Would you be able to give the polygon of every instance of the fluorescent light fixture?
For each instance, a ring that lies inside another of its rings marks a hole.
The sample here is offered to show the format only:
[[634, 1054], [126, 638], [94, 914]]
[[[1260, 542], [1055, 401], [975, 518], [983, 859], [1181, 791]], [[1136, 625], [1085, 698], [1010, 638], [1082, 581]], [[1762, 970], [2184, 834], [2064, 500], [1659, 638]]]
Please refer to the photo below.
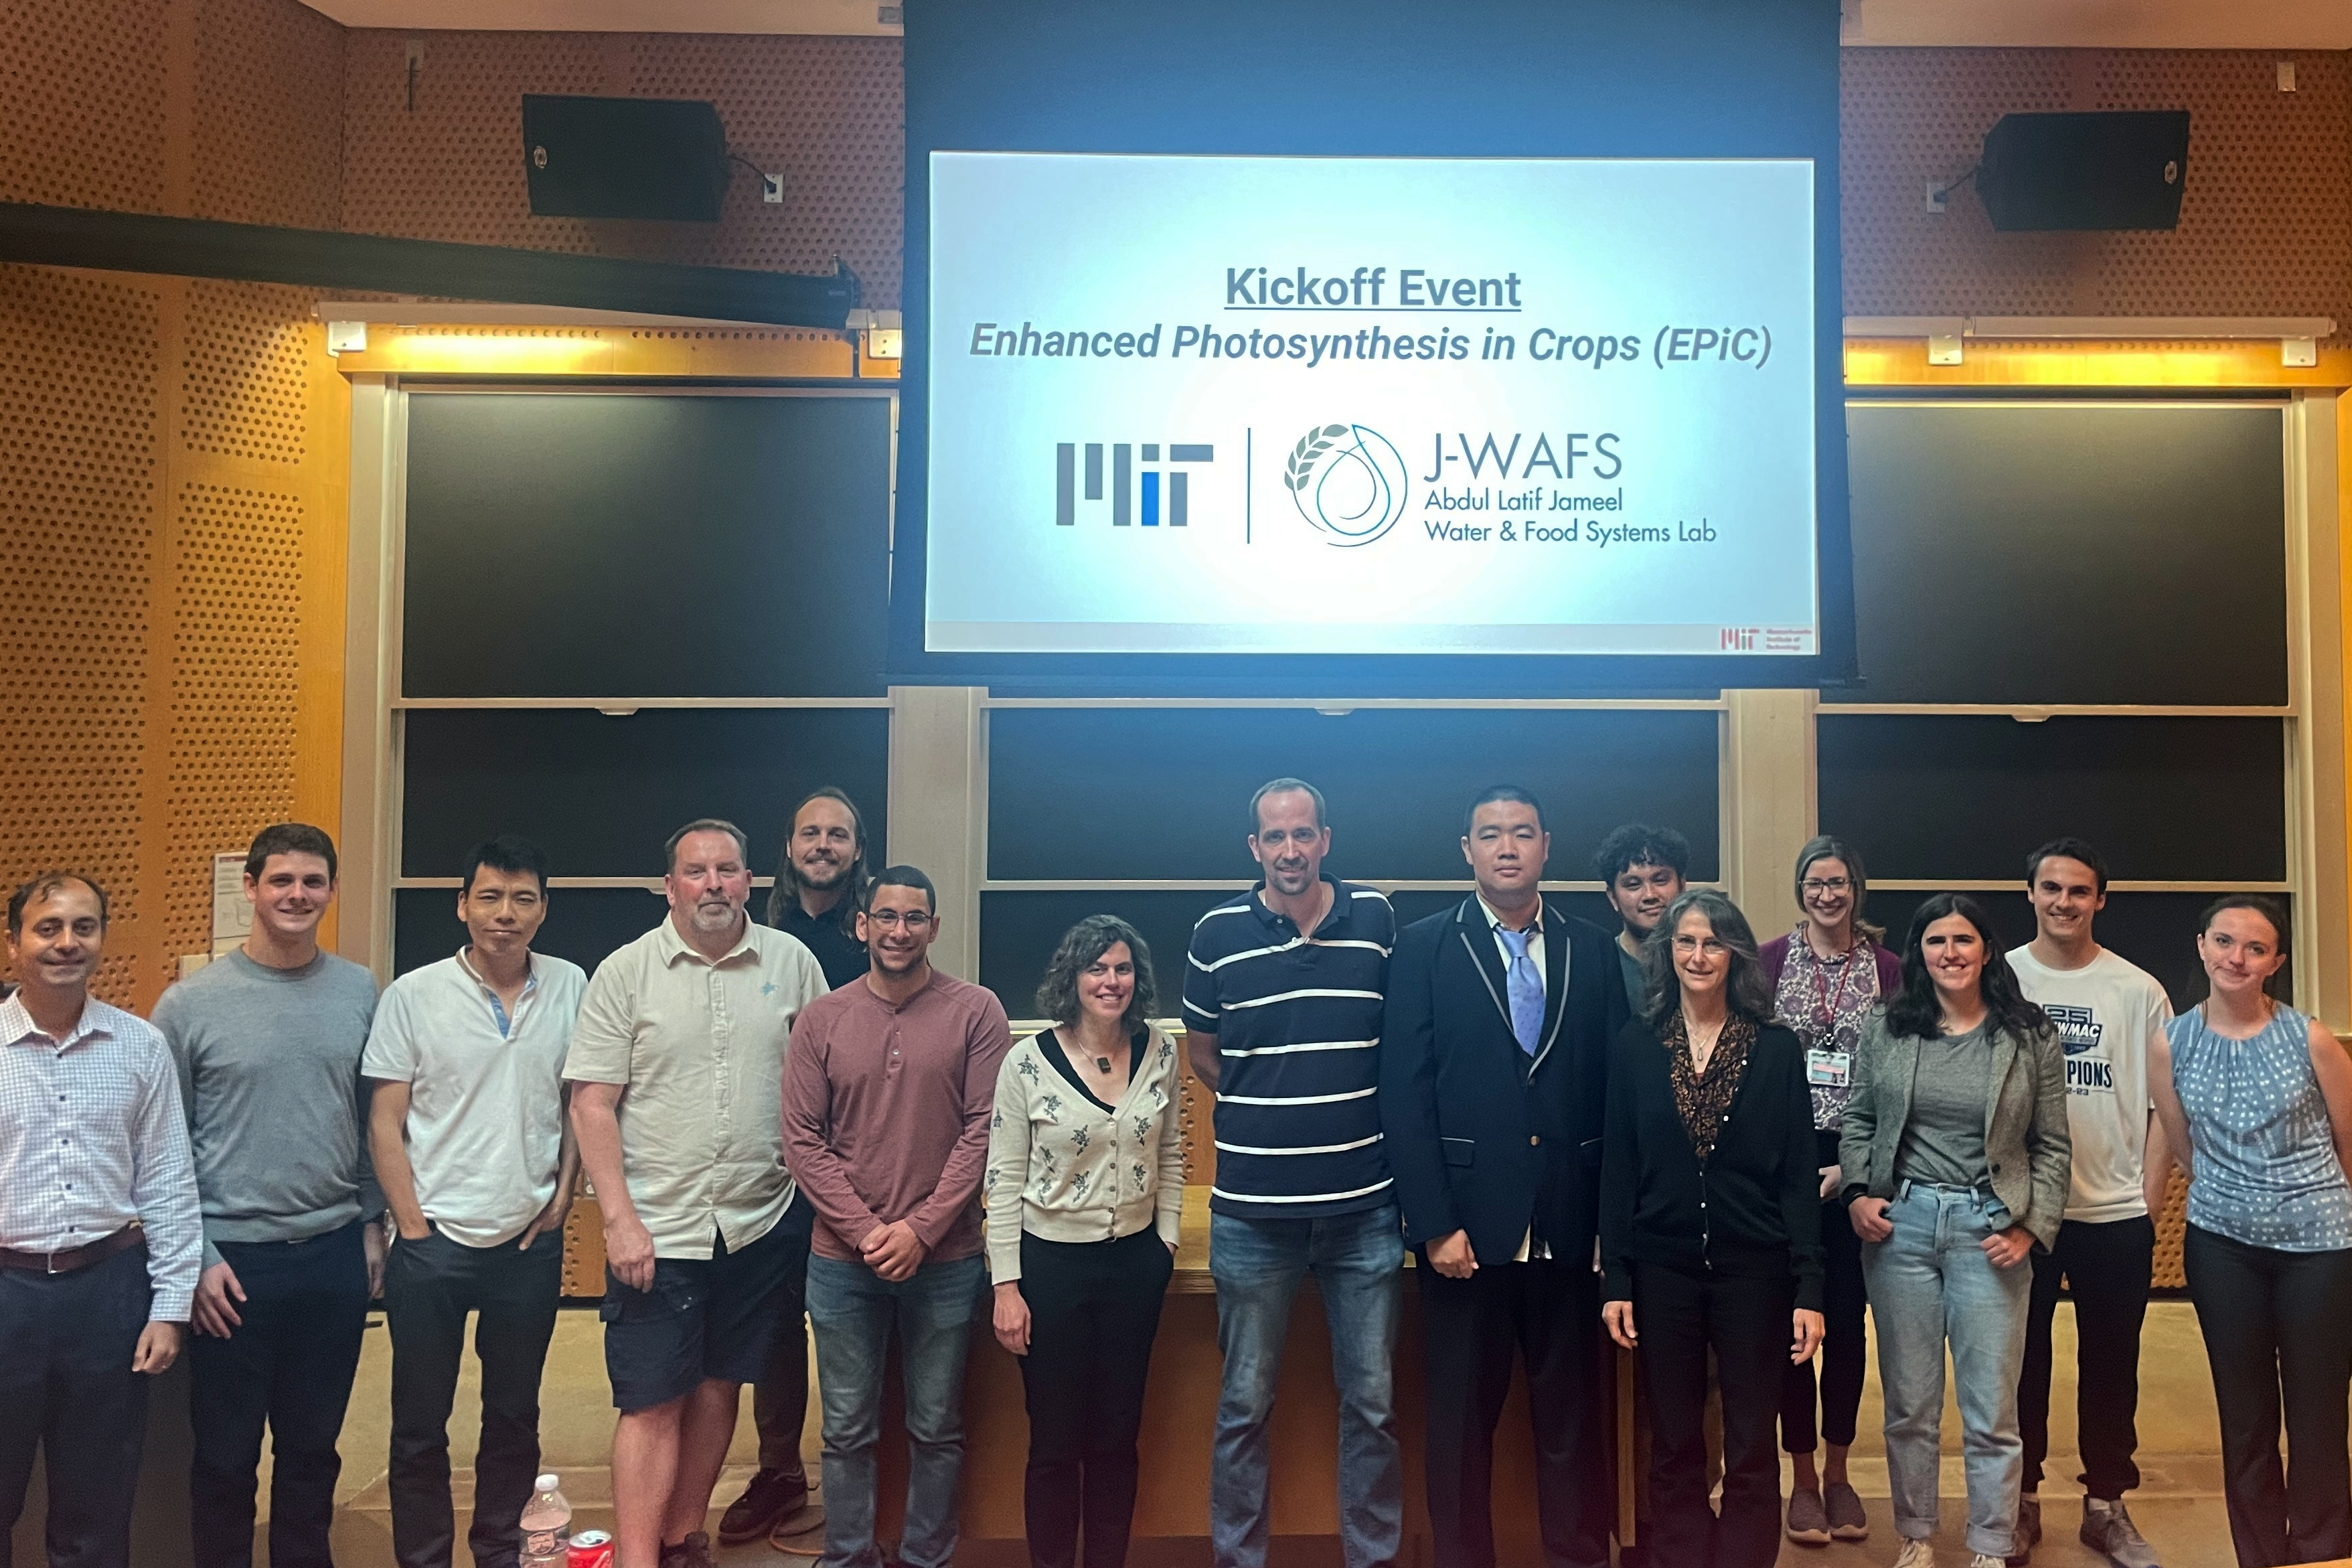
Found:
[[314, 306], [313, 316], [331, 323], [457, 326], [590, 326], [750, 330], [768, 331], [794, 330], [772, 322], [752, 322], [664, 314], [524, 304], [430, 302], [409, 300], [394, 301], [323, 300]]
[[1876, 317], [1849, 316], [1843, 319], [1843, 335], [1851, 339], [1925, 339], [1930, 364], [1960, 364], [1967, 340], [2147, 341], [2277, 341], [2282, 346], [2282, 364], [2292, 368], [2315, 366], [2317, 342], [2335, 334], [2337, 323], [2329, 318], [2208, 317], [1938, 316]]

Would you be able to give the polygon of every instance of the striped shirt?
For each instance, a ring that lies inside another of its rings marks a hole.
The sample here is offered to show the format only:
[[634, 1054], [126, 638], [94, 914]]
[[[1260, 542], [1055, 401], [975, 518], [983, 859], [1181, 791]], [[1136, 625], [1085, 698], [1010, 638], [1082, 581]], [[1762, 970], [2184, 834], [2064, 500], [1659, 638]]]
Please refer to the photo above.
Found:
[[1182, 1012], [1189, 1029], [1214, 1037], [1221, 1062], [1213, 1120], [1218, 1164], [1212, 1190], [1212, 1210], [1244, 1218], [1306, 1218], [1364, 1211], [1391, 1201], [1391, 1182], [1382, 1150], [1377, 1096], [1379, 1050], [1388, 959], [1395, 942], [1395, 915], [1383, 893], [1324, 878], [1333, 892], [1331, 910], [1311, 937], [1266, 907], [1260, 886], [1208, 911], [1197, 924], [1191, 943]]
[[97, 1242], [135, 1222], [143, 1225], [152, 1293], [149, 1313], [152, 1321], [185, 1322], [198, 1277], [203, 1232], [190, 1148], [173, 1063], [163, 1036], [134, 1016], [91, 998], [68, 1037], [58, 1042], [40, 1031], [17, 996], [0, 1002], [0, 1247], [37, 1254], [69, 1250]]

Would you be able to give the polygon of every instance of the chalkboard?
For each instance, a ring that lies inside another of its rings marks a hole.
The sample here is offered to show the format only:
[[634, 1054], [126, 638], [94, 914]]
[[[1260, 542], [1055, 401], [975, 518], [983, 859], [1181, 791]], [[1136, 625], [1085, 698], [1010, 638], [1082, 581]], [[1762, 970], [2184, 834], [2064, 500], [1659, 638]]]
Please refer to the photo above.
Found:
[[2260, 718], [2084, 716], [2022, 724], [2006, 716], [1839, 715], [1825, 710], [1818, 723], [1819, 816], [1822, 830], [1850, 840], [1880, 878], [2023, 878], [2023, 856], [2062, 834], [2086, 838], [2100, 850], [2116, 879], [2153, 880], [2270, 881], [2286, 879], [2284, 721]]
[[752, 870], [761, 876], [775, 870], [793, 805], [818, 785], [836, 784], [856, 800], [876, 855], [885, 842], [888, 717], [884, 710], [646, 710], [621, 719], [589, 710], [412, 710], [405, 719], [402, 874], [413, 877], [457, 876], [470, 847], [499, 832], [519, 832], [546, 849], [555, 876], [655, 877], [664, 872], [663, 846], [676, 827], [702, 816], [731, 820], [750, 836]]
[[2020, 402], [1928, 404], [1853, 401], [1847, 412], [1859, 685], [1828, 700], [2272, 706], [2287, 700], [2284, 411], [2275, 404]]
[[1326, 795], [1333, 837], [1329, 870], [1359, 880], [1466, 879], [1459, 845], [1464, 808], [1479, 790], [1500, 783], [1526, 786], [1543, 802], [1554, 844], [1547, 876], [1562, 881], [1590, 878], [1589, 857], [1610, 828], [1633, 818], [1677, 828], [1692, 842], [1694, 879], [1717, 875], [1717, 714], [1710, 710], [1361, 710], [1335, 718], [1307, 710], [999, 709], [991, 714], [990, 876], [997, 879], [1182, 879], [1255, 877], [1246, 845], [1249, 798], [1259, 784], [1285, 773], [1307, 779]]
[[880, 695], [887, 636], [893, 401], [888, 395], [415, 392], [409, 398], [402, 679], [405, 697]]

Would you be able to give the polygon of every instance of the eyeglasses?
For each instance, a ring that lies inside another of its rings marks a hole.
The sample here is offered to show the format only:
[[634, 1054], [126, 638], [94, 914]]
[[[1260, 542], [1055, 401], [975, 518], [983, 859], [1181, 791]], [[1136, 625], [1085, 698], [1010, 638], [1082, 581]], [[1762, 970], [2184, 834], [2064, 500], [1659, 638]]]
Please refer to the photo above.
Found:
[[1686, 955], [1696, 952], [1703, 952], [1711, 957], [1719, 957], [1729, 952], [1722, 941], [1711, 936], [1703, 939], [1696, 936], [1678, 934], [1672, 939], [1673, 949], [1677, 954]]
[[910, 933], [919, 932], [933, 923], [934, 918], [932, 914], [921, 910], [905, 911], [885, 909], [867, 911], [864, 918], [869, 922], [884, 930], [891, 930], [903, 926]]
[[1807, 896], [1832, 894], [1848, 890], [1852, 885], [1850, 879], [1843, 878], [1829, 879], [1806, 879], [1801, 882], [1800, 887], [1802, 893]]

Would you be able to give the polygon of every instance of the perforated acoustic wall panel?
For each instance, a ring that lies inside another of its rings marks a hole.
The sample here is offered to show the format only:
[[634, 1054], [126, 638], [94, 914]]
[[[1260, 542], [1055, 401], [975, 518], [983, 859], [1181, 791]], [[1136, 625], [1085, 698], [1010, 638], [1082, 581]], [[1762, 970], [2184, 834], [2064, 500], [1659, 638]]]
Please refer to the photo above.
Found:
[[19, 201], [155, 212], [164, 210], [166, 177], [161, 150], [166, 134], [164, 41], [168, 0], [0, 0], [0, 196]]
[[75, 867], [95, 876], [119, 895], [115, 935], [99, 984], [118, 1000], [133, 994], [136, 960], [153, 946], [137, 896], [148, 860], [142, 810], [148, 777], [163, 759], [148, 720], [147, 689], [152, 655], [156, 487], [161, 465], [161, 296], [134, 282], [0, 268], [0, 879], [11, 883], [45, 867]]
[[182, 360], [181, 438], [193, 451], [289, 465], [299, 465], [305, 455], [313, 325], [306, 319], [313, 296], [299, 291], [258, 285], [198, 279], [189, 284], [189, 309]]
[[[868, 306], [899, 305], [904, 100], [898, 41], [888, 38], [352, 31], [348, 37], [343, 223], [354, 231], [782, 270], [824, 270], [837, 254], [862, 279]], [[738, 164], [719, 223], [708, 225], [530, 216], [523, 179], [520, 100], [525, 92], [701, 99], [717, 103], [731, 148], [761, 169], [784, 174], [784, 204], [763, 204], [756, 174]], [[413, 37], [425, 48], [411, 104], [407, 47]]]
[[194, 75], [210, 104], [200, 104], [194, 125], [194, 158], [189, 200], [191, 216], [240, 222], [333, 229], [340, 222], [341, 172], [342, 28], [309, 7], [276, 0], [197, 0]]
[[[2255, 52], [1847, 49], [1842, 56], [1844, 307], [1852, 314], [2329, 315], [2352, 329], [2352, 56], [2321, 53], [2297, 56], [2297, 91], [2277, 90], [2274, 54]], [[2179, 226], [2172, 232], [1995, 234], [1971, 188], [1954, 190], [1943, 215], [1927, 211], [1926, 186], [1957, 178], [1975, 165], [1985, 132], [2007, 112], [2187, 108], [2193, 127]]]
[[[142, 1009], [151, 1005], [183, 954], [210, 948], [210, 857], [288, 816], [336, 826], [347, 397], [301, 289], [0, 267], [0, 888], [52, 865], [88, 870], [110, 889], [114, 913], [100, 994]], [[341, 222], [342, 30], [291, 0], [0, 0], [0, 197], [327, 227]]]
[[[1843, 54], [1845, 309], [1853, 313], [2155, 314], [2325, 313], [2352, 323], [2352, 58], [2336, 53], [2298, 56], [2298, 91], [2277, 92], [2273, 54], [2237, 52], [1871, 48]], [[425, 47], [410, 109], [405, 34], [362, 30], [348, 35], [343, 220], [353, 230], [768, 268], [820, 268], [838, 253], [866, 280], [869, 304], [898, 305], [903, 92], [896, 39], [485, 33], [415, 35]], [[595, 222], [529, 216], [520, 154], [520, 96], [527, 91], [690, 97], [717, 101], [736, 151], [787, 177], [783, 207], [761, 205], [750, 171], [740, 171], [717, 226]], [[1970, 189], [1954, 192], [1947, 214], [1927, 212], [1925, 188], [1969, 170], [1988, 128], [2009, 111], [2186, 106], [2194, 117], [2191, 166], [2179, 230], [2163, 235], [1995, 235]]]
[[[593, 35], [496, 33], [397, 33], [361, 30], [347, 35], [345, 46], [343, 225], [352, 231], [584, 253], [600, 248], [584, 221], [529, 216], [520, 132], [520, 99], [524, 93], [591, 94], [605, 92], [604, 38]], [[406, 47], [413, 37], [424, 46], [412, 92]]]
[[[181, 485], [169, 573], [176, 600], [170, 672], [170, 774], [165, 858], [173, 868], [206, 864], [214, 853], [236, 847], [259, 826], [297, 816], [297, 763], [306, 519], [301, 496], [286, 490], [191, 481]], [[207, 880], [175, 875], [167, 880], [164, 904], [167, 946], [172, 952], [205, 951], [210, 942], [211, 889]]]

